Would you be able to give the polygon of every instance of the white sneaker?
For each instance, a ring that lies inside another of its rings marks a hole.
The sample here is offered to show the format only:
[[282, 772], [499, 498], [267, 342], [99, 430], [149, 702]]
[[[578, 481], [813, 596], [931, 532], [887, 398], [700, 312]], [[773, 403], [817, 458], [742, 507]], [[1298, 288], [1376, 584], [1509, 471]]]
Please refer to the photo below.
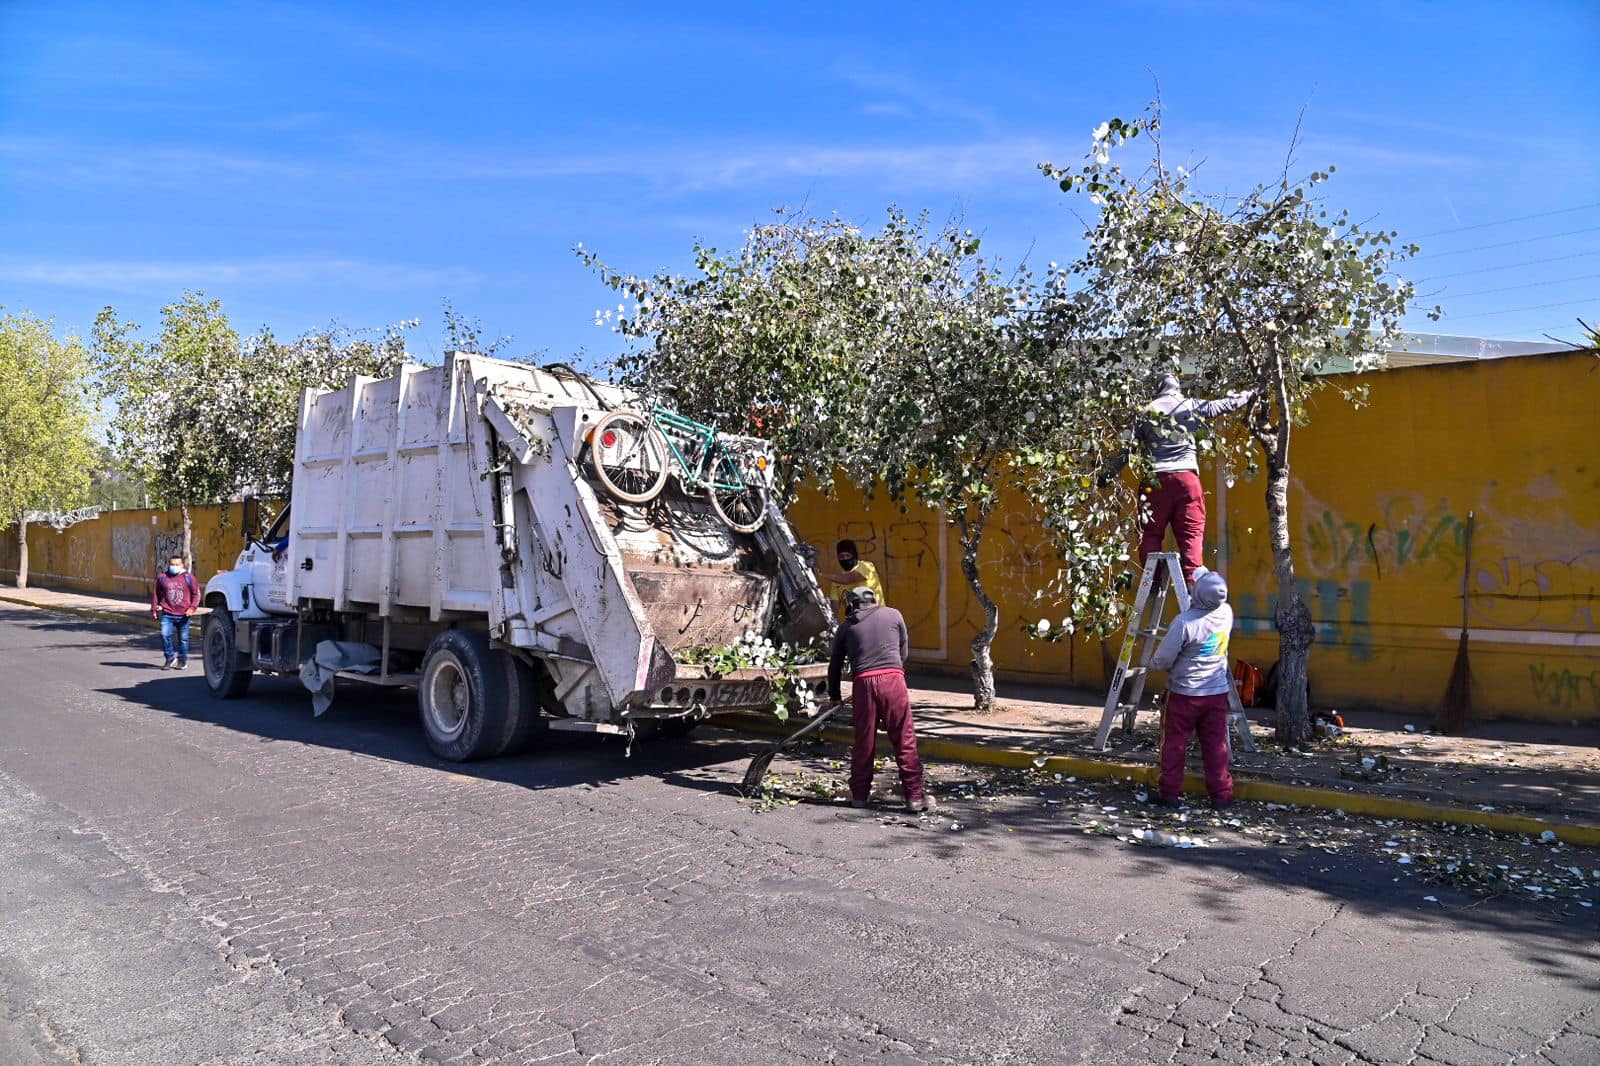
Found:
[[173, 669], [176, 663], [176, 659], [168, 657], [165, 661], [162, 667], [163, 670], [168, 670]]
[[184, 658], [179, 660], [177, 664], [177, 669], [182, 670], [186, 670], [189, 664], [188, 659]]

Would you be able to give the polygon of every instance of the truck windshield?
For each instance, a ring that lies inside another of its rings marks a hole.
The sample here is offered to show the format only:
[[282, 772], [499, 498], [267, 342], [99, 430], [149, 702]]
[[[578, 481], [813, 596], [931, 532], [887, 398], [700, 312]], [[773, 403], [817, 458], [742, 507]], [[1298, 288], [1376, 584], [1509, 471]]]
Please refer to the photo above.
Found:
[[280, 541], [285, 541], [288, 536], [290, 508], [286, 505], [282, 511], [276, 518], [268, 532], [259, 540], [265, 546], [276, 548]]

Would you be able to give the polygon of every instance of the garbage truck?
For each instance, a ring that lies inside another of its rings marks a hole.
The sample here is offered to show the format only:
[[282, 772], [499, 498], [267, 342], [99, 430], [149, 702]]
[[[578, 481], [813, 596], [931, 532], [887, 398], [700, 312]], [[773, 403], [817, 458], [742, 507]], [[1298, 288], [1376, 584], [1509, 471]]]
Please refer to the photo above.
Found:
[[414, 687], [426, 743], [443, 759], [465, 761], [524, 750], [553, 728], [636, 737], [684, 734], [715, 714], [770, 708], [776, 699], [815, 696], [825, 684], [826, 664], [786, 661], [782, 672], [710, 649], [820, 646], [835, 623], [800, 543], [771, 495], [773, 453], [769, 442], [722, 433], [560, 364], [540, 367], [452, 351], [439, 367], [404, 365], [392, 378], [357, 377], [346, 387], [301, 396], [289, 503], [266, 534], [249, 537], [234, 566], [207, 581], [201, 642], [205, 682], [218, 699], [242, 697], [255, 673], [300, 677], [319, 715], [352, 684]]

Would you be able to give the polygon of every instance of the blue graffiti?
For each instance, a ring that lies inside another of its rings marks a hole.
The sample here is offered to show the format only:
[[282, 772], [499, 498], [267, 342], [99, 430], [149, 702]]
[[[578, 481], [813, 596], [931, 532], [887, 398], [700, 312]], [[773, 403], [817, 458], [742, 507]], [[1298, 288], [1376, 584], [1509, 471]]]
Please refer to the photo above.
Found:
[[[1374, 656], [1371, 635], [1371, 584], [1365, 581], [1355, 581], [1343, 586], [1334, 580], [1319, 580], [1314, 587], [1306, 579], [1297, 579], [1297, 591], [1312, 613], [1319, 642], [1345, 646], [1351, 658], [1358, 662], [1369, 662]], [[1242, 592], [1235, 597], [1236, 627], [1246, 637], [1274, 631], [1278, 600], [1275, 595], [1264, 597]]]

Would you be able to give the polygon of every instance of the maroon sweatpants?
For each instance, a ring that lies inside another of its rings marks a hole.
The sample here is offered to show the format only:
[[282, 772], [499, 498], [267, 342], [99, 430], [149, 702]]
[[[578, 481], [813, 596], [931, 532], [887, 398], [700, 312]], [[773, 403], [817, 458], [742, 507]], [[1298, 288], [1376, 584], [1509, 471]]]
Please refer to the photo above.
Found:
[[917, 749], [908, 692], [903, 671], [894, 669], [869, 672], [853, 679], [852, 692], [854, 735], [850, 779], [851, 800], [864, 802], [870, 798], [877, 729], [881, 726], [887, 734], [896, 759], [906, 802], [915, 803], [923, 798], [923, 769]]
[[1203, 761], [1207, 790], [1213, 800], [1223, 803], [1230, 801], [1233, 794], [1233, 783], [1228, 763], [1227, 718], [1229, 708], [1227, 695], [1193, 696], [1169, 691], [1162, 717], [1159, 792], [1164, 799], [1175, 800], [1182, 794], [1185, 760], [1191, 735], [1198, 734]]
[[1202, 551], [1206, 520], [1204, 496], [1198, 475], [1193, 470], [1158, 473], [1158, 486], [1144, 490], [1151, 512], [1150, 519], [1142, 526], [1139, 556], [1141, 568], [1149, 554], [1162, 551], [1166, 530], [1170, 526], [1173, 531], [1186, 583], [1192, 584], [1194, 571], [1202, 565]]

